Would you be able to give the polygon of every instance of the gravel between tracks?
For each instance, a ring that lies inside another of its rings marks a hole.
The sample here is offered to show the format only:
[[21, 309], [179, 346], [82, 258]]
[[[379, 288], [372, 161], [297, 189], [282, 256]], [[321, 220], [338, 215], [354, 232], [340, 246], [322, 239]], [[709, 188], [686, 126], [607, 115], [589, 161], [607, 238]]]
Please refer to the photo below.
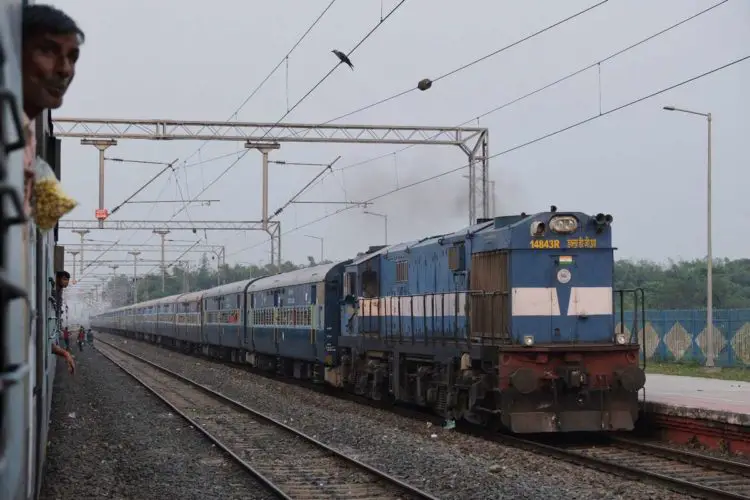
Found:
[[83, 353], [76, 352], [77, 371], [74, 376], [69, 376], [63, 363], [58, 362], [53, 397], [46, 471], [40, 499], [175, 499], [264, 499], [273, 497], [262, 491], [255, 481], [177, 415], [173, 415], [163, 403], [100, 354], [87, 348]]
[[183, 375], [189, 377], [280, 420], [338, 449], [439, 497], [448, 499], [481, 500], [508, 498], [581, 499], [674, 499], [689, 498], [664, 489], [617, 477], [451, 431], [447, 431], [382, 410], [335, 398], [302, 388], [249, 373], [244, 370], [162, 349], [143, 343], [100, 333], [101, 338]]

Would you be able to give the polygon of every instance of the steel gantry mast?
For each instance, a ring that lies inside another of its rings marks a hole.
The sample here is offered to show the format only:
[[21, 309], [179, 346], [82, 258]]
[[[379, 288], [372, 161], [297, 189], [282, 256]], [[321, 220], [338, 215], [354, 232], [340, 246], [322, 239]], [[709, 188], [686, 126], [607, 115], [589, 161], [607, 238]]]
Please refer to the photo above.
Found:
[[[489, 159], [489, 129], [480, 127], [371, 125], [233, 122], [148, 119], [53, 118], [53, 133], [56, 138], [80, 138], [83, 144], [92, 144], [96, 141], [139, 140], [191, 140], [244, 142], [248, 147], [260, 150], [264, 157], [264, 166], [268, 164], [267, 155], [269, 150], [278, 148], [281, 143], [330, 143], [458, 146], [467, 156], [469, 167], [469, 224], [476, 223], [477, 206], [481, 207], [482, 217], [489, 217], [488, 181]], [[271, 226], [274, 222], [268, 219], [268, 197], [263, 197], [261, 211], [263, 215], [259, 225], [251, 229], [267, 231], [277, 240], [276, 253], [280, 255], [280, 228]], [[103, 170], [100, 169], [100, 199], [103, 206]], [[268, 193], [268, 176], [264, 174], [262, 192]], [[481, 187], [479, 194], [482, 199], [477, 202], [475, 188], [478, 183]], [[102, 214], [106, 207], [100, 206], [97, 213]], [[477, 164], [480, 168], [479, 180], [476, 171]]]

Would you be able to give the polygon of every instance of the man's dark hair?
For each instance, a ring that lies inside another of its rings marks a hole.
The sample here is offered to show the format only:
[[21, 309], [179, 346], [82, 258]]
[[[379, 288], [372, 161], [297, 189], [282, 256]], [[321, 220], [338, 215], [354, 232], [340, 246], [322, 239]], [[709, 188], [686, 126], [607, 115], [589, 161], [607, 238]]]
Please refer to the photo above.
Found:
[[26, 5], [23, 9], [23, 19], [22, 36], [24, 40], [37, 35], [43, 34], [60, 35], [77, 34], [79, 38], [80, 43], [84, 43], [85, 37], [83, 32], [72, 18], [60, 10], [49, 5], [41, 4], [34, 4], [32, 5]]
[[63, 271], [57, 271], [56, 274], [56, 278], [63, 278], [70, 279], [70, 275], [67, 271], [61, 270]]

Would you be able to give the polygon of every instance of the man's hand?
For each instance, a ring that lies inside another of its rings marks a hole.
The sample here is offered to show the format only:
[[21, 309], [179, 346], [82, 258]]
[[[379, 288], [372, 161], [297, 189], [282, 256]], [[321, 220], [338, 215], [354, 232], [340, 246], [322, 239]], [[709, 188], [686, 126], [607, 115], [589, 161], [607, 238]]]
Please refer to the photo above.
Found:
[[66, 350], [66, 356], [65, 356], [68, 367], [68, 370], [70, 374], [74, 374], [75, 372], [76, 367], [75, 362], [72, 355], [68, 352]]
[[68, 370], [70, 374], [75, 374], [75, 362], [71, 354], [66, 350], [62, 348], [57, 344], [53, 344], [52, 349], [53, 353], [61, 357], [65, 358], [68, 366]]

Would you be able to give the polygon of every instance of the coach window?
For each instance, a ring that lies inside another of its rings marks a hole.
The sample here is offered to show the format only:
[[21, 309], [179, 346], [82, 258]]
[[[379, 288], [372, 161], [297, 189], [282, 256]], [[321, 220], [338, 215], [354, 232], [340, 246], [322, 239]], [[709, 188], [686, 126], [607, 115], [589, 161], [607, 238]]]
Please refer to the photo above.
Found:
[[317, 301], [316, 299], [317, 295], [317, 285], [313, 284], [310, 288], [310, 303], [311, 305], [315, 305]]

